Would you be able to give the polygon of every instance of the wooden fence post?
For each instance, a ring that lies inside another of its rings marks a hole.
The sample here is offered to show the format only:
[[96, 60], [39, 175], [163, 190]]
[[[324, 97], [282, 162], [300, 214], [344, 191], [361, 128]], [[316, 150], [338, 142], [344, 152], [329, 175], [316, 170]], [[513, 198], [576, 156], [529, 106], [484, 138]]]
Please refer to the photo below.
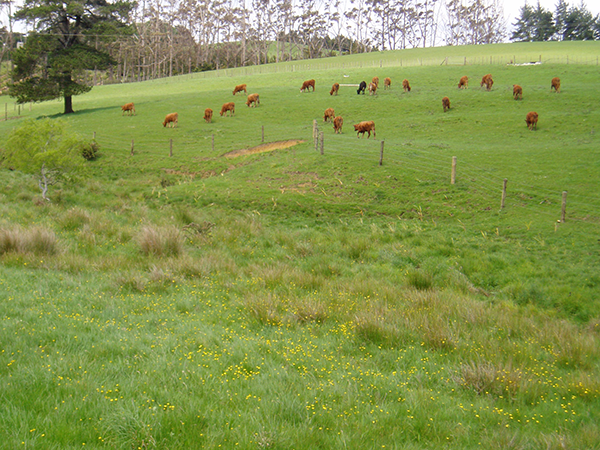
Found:
[[506, 177], [503, 181], [503, 185], [501, 203], [501, 209], [503, 209], [505, 205], [506, 194], [507, 186], [507, 181]]
[[94, 130], [93, 135], [93, 140], [96, 141], [96, 133]]
[[173, 139], [170, 139], [170, 151], [169, 156], [172, 157], [173, 155]]
[[562, 194], [562, 198], [561, 217], [561, 222], [565, 222], [566, 218], [566, 207], [567, 195], [567, 191], [563, 191]]
[[454, 156], [452, 158], [452, 163], [451, 180], [451, 184], [453, 185], [455, 184], [456, 176], [456, 170], [457, 158], [458, 157]]
[[212, 150], [214, 153], [215, 148], [214, 141], [215, 143], [214, 138], [214, 134], [212, 134], [211, 145]]
[[134, 141], [132, 138], [131, 145], [131, 156], [135, 155], [134, 154]]
[[381, 142], [380, 155], [380, 159], [379, 164], [381, 167], [383, 163], [384, 145], [384, 140], [382, 140]]
[[320, 134], [320, 152], [322, 156], [324, 153], [324, 132], [322, 131], [318, 134]]

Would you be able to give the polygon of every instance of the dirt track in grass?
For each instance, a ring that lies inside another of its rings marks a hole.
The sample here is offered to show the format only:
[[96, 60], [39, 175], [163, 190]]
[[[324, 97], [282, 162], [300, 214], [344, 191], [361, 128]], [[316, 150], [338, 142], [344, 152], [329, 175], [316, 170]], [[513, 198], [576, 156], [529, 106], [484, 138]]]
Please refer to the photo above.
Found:
[[269, 143], [265, 143], [251, 148], [236, 150], [227, 153], [222, 156], [229, 158], [233, 158], [241, 156], [272, 151], [291, 147], [304, 142], [306, 142], [302, 140], [288, 140], [284, 141], [278, 141]]

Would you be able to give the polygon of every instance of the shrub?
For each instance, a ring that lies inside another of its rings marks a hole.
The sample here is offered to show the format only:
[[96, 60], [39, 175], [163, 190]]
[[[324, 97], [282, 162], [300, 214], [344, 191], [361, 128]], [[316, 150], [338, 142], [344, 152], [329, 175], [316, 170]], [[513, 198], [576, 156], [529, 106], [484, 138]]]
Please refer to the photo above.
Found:
[[100, 148], [99, 144], [94, 140], [90, 142], [83, 142], [80, 144], [81, 154], [85, 160], [93, 160], [97, 158]]

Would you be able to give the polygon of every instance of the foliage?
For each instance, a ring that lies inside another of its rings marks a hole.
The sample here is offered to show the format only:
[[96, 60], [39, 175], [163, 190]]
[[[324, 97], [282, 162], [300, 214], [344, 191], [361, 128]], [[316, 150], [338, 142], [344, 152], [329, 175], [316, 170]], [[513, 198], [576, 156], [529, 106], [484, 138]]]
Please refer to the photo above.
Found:
[[87, 160], [93, 160], [97, 158], [100, 150], [100, 145], [95, 141], [93, 140], [89, 142], [81, 142], [80, 147], [83, 158]]
[[600, 38], [600, 18], [592, 15], [583, 4], [573, 8], [564, 0], [559, 0], [554, 14], [544, 8], [538, 3], [536, 8], [526, 4], [520, 8], [520, 14], [517, 18], [511, 38], [512, 41], [526, 42], [556, 40], [592, 40]]
[[68, 180], [82, 168], [83, 157], [82, 153], [83, 143], [74, 133], [70, 131], [66, 123], [59, 120], [43, 119], [41, 120], [28, 120], [10, 134], [6, 145], [6, 149], [3, 153], [3, 164], [17, 170], [36, 176], [44, 199], [49, 201], [47, 194], [49, 187], [59, 182]]
[[15, 19], [36, 23], [36, 27], [41, 33], [34, 33], [29, 36], [24, 47], [14, 52], [13, 83], [8, 91], [19, 103], [48, 100], [63, 97], [65, 101], [64, 113], [73, 113], [72, 97], [89, 91], [91, 88], [77, 79], [85, 69], [105, 69], [115, 61], [108, 54], [93, 47], [84, 39], [84, 32], [92, 30], [101, 30], [101, 22], [118, 22], [126, 17], [132, 5], [122, 2], [112, 4], [99, 0], [87, 0], [82, 3], [74, 0], [58, 3], [47, 0], [29, 0], [15, 14]]

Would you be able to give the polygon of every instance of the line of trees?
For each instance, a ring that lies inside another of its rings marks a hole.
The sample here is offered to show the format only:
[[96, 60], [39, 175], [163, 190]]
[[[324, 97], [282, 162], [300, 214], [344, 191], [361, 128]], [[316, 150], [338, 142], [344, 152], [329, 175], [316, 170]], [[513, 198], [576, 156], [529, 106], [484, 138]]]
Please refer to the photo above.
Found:
[[514, 29], [510, 40], [524, 42], [541, 41], [596, 40], [600, 39], [600, 16], [594, 16], [582, 2], [579, 6], [571, 6], [564, 0], [558, 0], [554, 12], [544, 9], [539, 3], [535, 6], [524, 5], [521, 9], [516, 21], [513, 25]]

